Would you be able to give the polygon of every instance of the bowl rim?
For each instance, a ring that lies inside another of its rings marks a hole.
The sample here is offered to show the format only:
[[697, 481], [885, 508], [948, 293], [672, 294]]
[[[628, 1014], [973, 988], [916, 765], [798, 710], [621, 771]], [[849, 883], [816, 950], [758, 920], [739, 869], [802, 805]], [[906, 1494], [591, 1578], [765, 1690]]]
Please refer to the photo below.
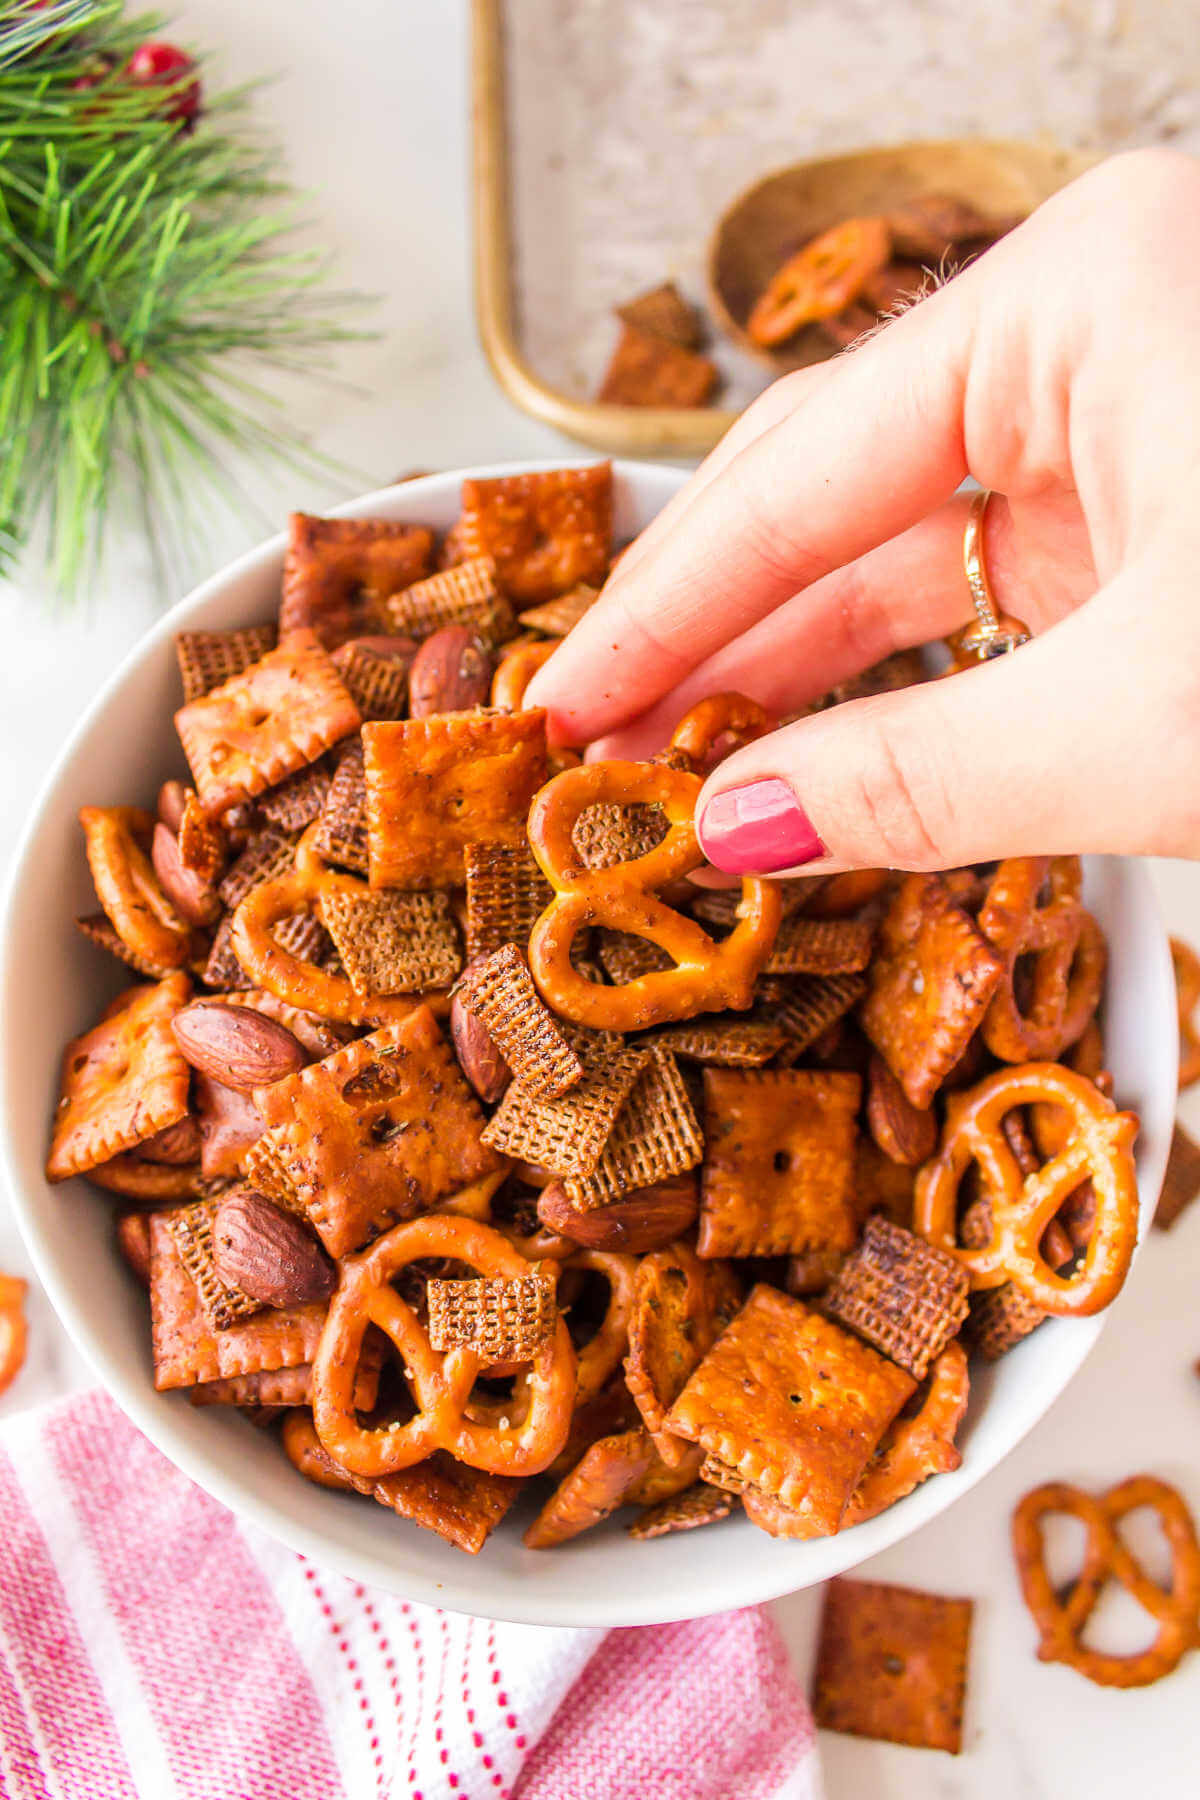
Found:
[[[128, 680], [176, 630], [239, 579], [270, 569], [286, 548], [286, 533], [279, 533], [227, 564], [180, 599], [130, 648], [70, 732], [37, 792], [11, 864], [0, 909], [0, 1163], [26, 1251], [58, 1319], [105, 1390], [158, 1450], [198, 1486], [245, 1520], [320, 1566], [415, 1602], [494, 1620], [538, 1625], [624, 1627], [669, 1622], [767, 1602], [844, 1572], [907, 1537], [950, 1507], [1010, 1454], [1061, 1396], [1092, 1350], [1113, 1308], [1076, 1324], [1075, 1338], [1059, 1387], [1024, 1411], [1016, 1432], [999, 1450], [965, 1458], [963, 1468], [924, 1485], [886, 1512], [846, 1533], [837, 1566], [807, 1578], [788, 1553], [808, 1546], [775, 1544], [776, 1555], [743, 1568], [731, 1557], [729, 1574], [711, 1570], [711, 1586], [661, 1594], [652, 1581], [602, 1594], [573, 1592], [570, 1557], [563, 1558], [563, 1580], [552, 1591], [531, 1582], [525, 1591], [514, 1585], [500, 1604], [476, 1577], [481, 1559], [464, 1557], [461, 1579], [454, 1585], [437, 1575], [389, 1565], [367, 1539], [362, 1550], [338, 1543], [258, 1493], [220, 1448], [199, 1450], [177, 1425], [171, 1395], [158, 1392], [148, 1378], [132, 1382], [72, 1294], [71, 1283], [40, 1236], [37, 1197], [28, 1188], [14, 1149], [7, 1047], [14, 1041], [10, 996], [14, 917], [26, 865], [39, 839], [45, 813], [79, 746], [87, 739]], [[603, 459], [563, 456], [479, 464], [391, 485], [329, 509], [327, 516], [365, 516], [400, 492], [415, 498], [469, 478], [526, 473]], [[656, 510], [686, 479], [689, 471], [668, 465], [617, 459], [613, 471], [644, 497], [645, 485], [656, 491]], [[1159, 977], [1171, 974], [1166, 934], [1146, 870], [1137, 859], [1124, 859], [1124, 877], [1156, 926]], [[1142, 1243], [1165, 1166], [1167, 1146], [1160, 1141], [1139, 1167]]]

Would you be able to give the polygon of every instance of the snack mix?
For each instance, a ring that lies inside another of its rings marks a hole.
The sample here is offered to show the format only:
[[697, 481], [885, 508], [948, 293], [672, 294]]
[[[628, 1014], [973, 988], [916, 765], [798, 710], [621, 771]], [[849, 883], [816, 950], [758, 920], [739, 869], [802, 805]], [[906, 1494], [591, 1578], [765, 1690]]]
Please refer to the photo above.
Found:
[[[607, 465], [463, 482], [462, 515], [448, 534], [378, 520], [293, 518], [278, 620], [180, 636], [178, 734], [192, 780], [165, 782], [156, 804], [84, 807], [80, 818], [99, 909], [77, 923], [127, 983], [65, 1052], [46, 1170], [52, 1182], [82, 1175], [114, 1198], [116, 1244], [148, 1291], [155, 1384], [274, 1428], [301, 1477], [367, 1498], [475, 1553], [528, 1486], [527, 1546], [560, 1546], [624, 1507], [636, 1542], [742, 1515], [773, 1536], [807, 1539], [850, 1529], [957, 1464], [972, 1359], [1007, 1355], [1046, 1319], [1095, 1313], [1120, 1291], [1136, 1241], [1135, 1118], [1112, 1101], [1100, 1034], [1105, 940], [1082, 900], [1079, 860], [1045, 856], [935, 874], [746, 879], [734, 894], [690, 883], [703, 861], [691, 820], [704, 772], [773, 722], [745, 697], [713, 695], [643, 764], [590, 762], [548, 745], [545, 714], [522, 704], [528, 678], [594, 601], [613, 559], [611, 471]], [[824, 1717], [955, 1748], [970, 1606], [840, 1586], [832, 1592], [819, 1688]], [[867, 1642], [921, 1629], [946, 1683], [917, 1719], [849, 1674]], [[921, 659], [908, 655], [830, 699], [923, 678]], [[1051, 1655], [1064, 1655], [1065, 1616], [1044, 1584], [1033, 1590]], [[1110, 1555], [1120, 1492], [1085, 1513]], [[663, 297], [630, 331], [682, 329]]]

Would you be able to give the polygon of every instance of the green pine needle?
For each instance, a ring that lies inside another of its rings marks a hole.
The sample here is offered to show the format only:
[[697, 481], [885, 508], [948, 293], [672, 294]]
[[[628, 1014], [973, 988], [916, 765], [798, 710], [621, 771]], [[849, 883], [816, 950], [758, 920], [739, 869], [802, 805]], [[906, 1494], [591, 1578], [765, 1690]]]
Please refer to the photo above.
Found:
[[319, 465], [284, 427], [277, 402], [253, 368], [314, 371], [351, 332], [333, 317], [355, 297], [326, 292], [322, 258], [290, 247], [289, 236], [300, 222], [273, 153], [241, 129], [246, 92], [209, 95], [194, 133], [162, 116], [196, 74], [154, 88], [131, 85], [121, 74], [137, 46], [162, 34], [163, 20], [153, 15], [126, 17], [122, 0], [56, 0], [50, 6], [0, 0], [0, 574], [10, 574], [31, 537], [44, 531], [53, 581], [69, 597], [95, 574], [113, 508], [139, 508], [164, 578], [194, 563], [207, 506], [215, 495], [244, 504], [226, 469], [233, 451], [308, 468]]

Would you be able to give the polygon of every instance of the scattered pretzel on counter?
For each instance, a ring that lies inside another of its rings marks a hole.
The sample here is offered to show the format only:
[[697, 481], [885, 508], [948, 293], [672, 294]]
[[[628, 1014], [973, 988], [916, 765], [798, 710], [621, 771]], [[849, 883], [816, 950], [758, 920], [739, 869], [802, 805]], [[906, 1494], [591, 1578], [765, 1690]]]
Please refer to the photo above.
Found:
[[[1121, 1289], [1137, 1241], [1138, 1197], [1132, 1145], [1138, 1127], [1135, 1115], [1120, 1112], [1091, 1082], [1058, 1064], [1043, 1063], [995, 1073], [959, 1099], [946, 1128], [938, 1154], [918, 1173], [914, 1224], [923, 1237], [956, 1256], [968, 1268], [973, 1288], [990, 1288], [1010, 1279], [1026, 1298], [1050, 1314], [1085, 1316], [1105, 1308]], [[1023, 1177], [1003, 1128], [1004, 1117], [1013, 1107], [1047, 1103], [1063, 1108], [1072, 1125], [1065, 1147], [1035, 1172]], [[1050, 1267], [1040, 1249], [1043, 1233], [1073, 1191], [1088, 1177], [1095, 1187], [1096, 1207], [1090, 1237], [1078, 1269], [1063, 1276]], [[955, 1213], [962, 1181], [971, 1164], [977, 1163], [992, 1212], [988, 1242], [973, 1248], [959, 1247]]]
[[[1014, 1554], [1025, 1602], [1040, 1632], [1039, 1660], [1067, 1663], [1095, 1684], [1124, 1688], [1149, 1685], [1173, 1671], [1187, 1651], [1200, 1646], [1200, 1545], [1189, 1510], [1177, 1490], [1149, 1474], [1135, 1475], [1097, 1496], [1064, 1482], [1048, 1482], [1025, 1495], [1013, 1514], [1012, 1528]], [[1157, 1637], [1145, 1651], [1130, 1655], [1109, 1654], [1083, 1644], [1083, 1635], [1107, 1582], [1117, 1581], [1158, 1625]], [[1043, 1521], [1052, 1513], [1078, 1518], [1087, 1532], [1081, 1571], [1064, 1591], [1054, 1585], [1046, 1566]], [[1121, 1520], [1143, 1506], [1152, 1509], [1158, 1517], [1171, 1557], [1171, 1577], [1165, 1588], [1153, 1580], [1119, 1535]]]

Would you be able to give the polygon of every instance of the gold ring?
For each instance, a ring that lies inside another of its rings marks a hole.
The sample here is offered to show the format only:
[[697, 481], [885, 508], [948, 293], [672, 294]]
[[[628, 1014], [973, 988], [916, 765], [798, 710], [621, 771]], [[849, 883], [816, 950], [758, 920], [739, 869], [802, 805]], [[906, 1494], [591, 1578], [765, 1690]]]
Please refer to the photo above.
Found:
[[973, 496], [969, 506], [963, 542], [964, 570], [977, 621], [955, 636], [954, 645], [956, 656], [964, 661], [982, 662], [1013, 651], [1030, 640], [1031, 633], [1021, 621], [998, 611], [991, 588], [984, 555], [984, 519], [993, 490], [981, 490]]

